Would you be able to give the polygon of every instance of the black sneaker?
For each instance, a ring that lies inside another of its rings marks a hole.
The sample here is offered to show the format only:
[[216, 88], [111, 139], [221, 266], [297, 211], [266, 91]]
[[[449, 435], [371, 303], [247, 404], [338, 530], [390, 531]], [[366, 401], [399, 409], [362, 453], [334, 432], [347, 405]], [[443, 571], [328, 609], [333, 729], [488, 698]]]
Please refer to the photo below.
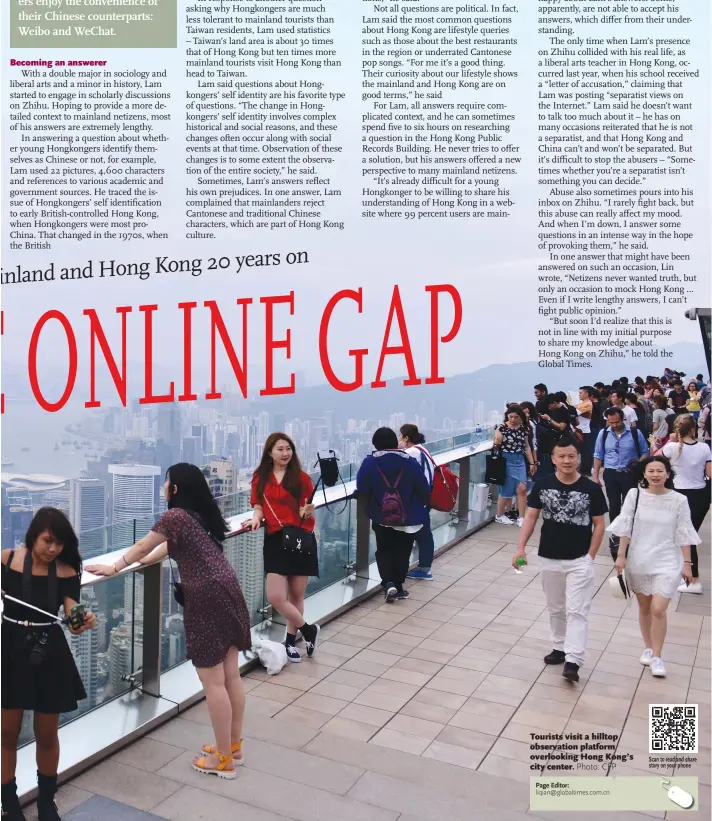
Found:
[[564, 668], [562, 672], [562, 676], [569, 681], [574, 682], [578, 682], [579, 680], [578, 669], [579, 671], [579, 665], [569, 662], [564, 663]]
[[549, 665], [561, 664], [565, 662], [565, 652], [557, 650], [552, 650], [551, 653], [544, 657], [544, 662]]
[[409, 598], [409, 593], [407, 590], [403, 589], [397, 593], [396, 597], [395, 597], [397, 601], [405, 600]]
[[305, 634], [304, 629], [300, 630], [304, 639], [308, 657], [312, 658], [318, 643], [318, 637], [321, 629], [319, 624], [309, 625]]
[[297, 663], [301, 662], [301, 656], [298, 650], [295, 645], [285, 644], [288, 660], [293, 663]]
[[514, 509], [511, 509], [507, 511], [503, 514], [512, 520], [515, 521], [518, 519], [519, 515], [518, 510]]
[[384, 592], [385, 590], [385, 602], [389, 603], [395, 600], [398, 594], [396, 587], [390, 582], [385, 585]]

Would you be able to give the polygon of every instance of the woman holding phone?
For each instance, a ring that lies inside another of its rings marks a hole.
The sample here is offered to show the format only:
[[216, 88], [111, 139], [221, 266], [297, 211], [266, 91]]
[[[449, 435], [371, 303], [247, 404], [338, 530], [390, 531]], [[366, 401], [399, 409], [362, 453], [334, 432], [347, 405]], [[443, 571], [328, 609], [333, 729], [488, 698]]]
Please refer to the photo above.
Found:
[[[15, 775], [18, 742], [24, 711], [32, 711], [36, 751], [38, 787], [37, 814], [38, 821], [61, 821], [54, 800], [56, 790], [59, 753], [59, 714], [76, 710], [80, 701], [86, 698], [85, 690], [67, 641], [60, 626], [38, 613], [15, 602], [5, 600], [2, 622], [2, 817], [8, 821], [25, 821], [17, 795]], [[55, 508], [43, 507], [34, 515], [26, 534], [24, 547], [2, 551], [2, 593], [55, 614], [62, 605], [67, 616], [79, 602], [82, 565], [77, 536], [65, 515]], [[86, 613], [80, 626], [69, 625], [69, 632], [78, 635], [96, 626], [94, 613]]]
[[297, 631], [304, 637], [308, 658], [312, 656], [317, 646], [320, 625], [308, 624], [304, 618], [304, 596], [309, 577], [319, 575], [317, 551], [292, 552], [286, 549], [283, 543], [284, 526], [296, 526], [313, 533], [315, 522], [313, 515], [315, 507], [311, 502], [314, 486], [308, 474], [303, 471], [293, 441], [284, 433], [274, 432], [266, 440], [260, 463], [252, 478], [252, 494], [253, 518], [245, 524], [256, 532], [265, 520], [266, 528], [263, 551], [266, 580], [266, 593], [269, 604], [287, 620], [286, 650], [289, 661], [297, 664], [302, 659], [296, 645]]

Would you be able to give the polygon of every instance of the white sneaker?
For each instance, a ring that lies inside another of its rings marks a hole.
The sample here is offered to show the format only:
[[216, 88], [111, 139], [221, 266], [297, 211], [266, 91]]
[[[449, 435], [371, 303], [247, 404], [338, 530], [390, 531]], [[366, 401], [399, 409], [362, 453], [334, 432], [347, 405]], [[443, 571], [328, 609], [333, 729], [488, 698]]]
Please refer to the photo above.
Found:
[[517, 522], [516, 521], [517, 526], [521, 528], [523, 526], [524, 522], [524, 518], [522, 517], [518, 517]]
[[701, 595], [703, 593], [703, 589], [701, 583], [699, 582], [687, 584], [684, 580], [677, 588], [678, 592], [685, 593], [689, 593]]
[[514, 525], [514, 522], [505, 515], [495, 517], [495, 522], [499, 524], [506, 525]]
[[662, 658], [656, 657], [652, 658], [651, 665], [651, 672], [653, 676], [658, 677], [666, 677], [666, 670]]
[[653, 658], [653, 652], [651, 648], [646, 648], [640, 658], [640, 663], [646, 666], [650, 666]]

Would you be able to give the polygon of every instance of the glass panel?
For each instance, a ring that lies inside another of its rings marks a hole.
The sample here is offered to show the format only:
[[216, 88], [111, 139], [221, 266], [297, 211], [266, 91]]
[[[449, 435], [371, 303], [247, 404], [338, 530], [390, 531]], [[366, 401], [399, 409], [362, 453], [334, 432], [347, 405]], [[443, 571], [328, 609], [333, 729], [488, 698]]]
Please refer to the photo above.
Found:
[[355, 500], [337, 502], [316, 510], [316, 525], [315, 532], [317, 537], [319, 553], [319, 578], [311, 578], [305, 595], [311, 595], [329, 585], [350, 575], [348, 568], [349, 560], [349, 543], [351, 539], [355, 540], [355, 532], [351, 534], [351, 521], [353, 517], [355, 528]]
[[[81, 602], [97, 616], [97, 627], [78, 636], [72, 636], [66, 628], [62, 628], [83, 682], [87, 697], [78, 703], [78, 710], [60, 715], [60, 726], [74, 719], [131, 689], [131, 684], [125, 678], [139, 668], [142, 660], [134, 642], [134, 623], [133, 596], [127, 594], [127, 585], [135, 574], [124, 577], [118, 577], [93, 586], [82, 588]], [[34, 741], [31, 712], [25, 712], [19, 742], [21, 746]]]
[[264, 572], [263, 551], [264, 529], [253, 533], [248, 533], [228, 539], [224, 544], [224, 552], [230, 564], [236, 573], [245, 598], [252, 626], [260, 623], [265, 620], [262, 611], [264, 607]]

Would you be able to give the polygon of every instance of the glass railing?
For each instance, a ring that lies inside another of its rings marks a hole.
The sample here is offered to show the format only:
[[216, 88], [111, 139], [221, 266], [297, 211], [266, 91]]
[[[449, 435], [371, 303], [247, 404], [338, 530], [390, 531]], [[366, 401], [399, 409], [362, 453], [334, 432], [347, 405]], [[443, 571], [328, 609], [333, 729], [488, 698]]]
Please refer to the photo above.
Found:
[[[82, 585], [82, 602], [97, 616], [97, 628], [77, 637], [66, 634], [87, 693], [76, 711], [60, 716], [61, 726], [141, 685], [144, 662], [144, 619], [146, 572], [130, 572]], [[307, 590], [308, 598], [337, 583], [353, 579], [357, 562], [357, 502], [352, 496], [359, 463], [339, 465], [345, 486], [329, 490], [328, 506], [320, 489], [314, 501], [317, 506], [315, 531], [319, 548], [319, 577], [310, 580]], [[265, 599], [263, 556], [263, 530], [253, 533], [241, 531], [241, 523], [252, 515], [248, 490], [217, 499], [233, 534], [224, 543], [225, 555], [238, 576], [249, 609], [252, 627], [257, 627], [274, 616]], [[437, 549], [448, 543], [465, 527], [457, 516], [465, 510], [472, 511], [476, 484], [483, 481], [485, 449], [491, 430], [484, 428], [425, 444], [439, 464], [448, 464], [454, 472], [461, 473], [462, 465], [467, 462], [468, 487], [453, 513], [431, 512], [431, 524]], [[186, 661], [186, 644], [183, 626], [183, 611], [173, 598], [172, 581], [179, 578], [177, 567], [165, 561], [161, 569], [160, 592], [160, 622], [161, 634], [159, 674], [169, 671]], [[128, 548], [149, 531], [157, 519], [158, 515], [130, 520], [79, 534], [80, 546], [85, 563], [95, 557]], [[371, 532], [362, 561], [367, 567], [374, 559], [375, 541]], [[26, 718], [20, 740], [23, 745], [32, 740], [31, 716]], [[479, 446], [480, 452], [468, 455]]]

